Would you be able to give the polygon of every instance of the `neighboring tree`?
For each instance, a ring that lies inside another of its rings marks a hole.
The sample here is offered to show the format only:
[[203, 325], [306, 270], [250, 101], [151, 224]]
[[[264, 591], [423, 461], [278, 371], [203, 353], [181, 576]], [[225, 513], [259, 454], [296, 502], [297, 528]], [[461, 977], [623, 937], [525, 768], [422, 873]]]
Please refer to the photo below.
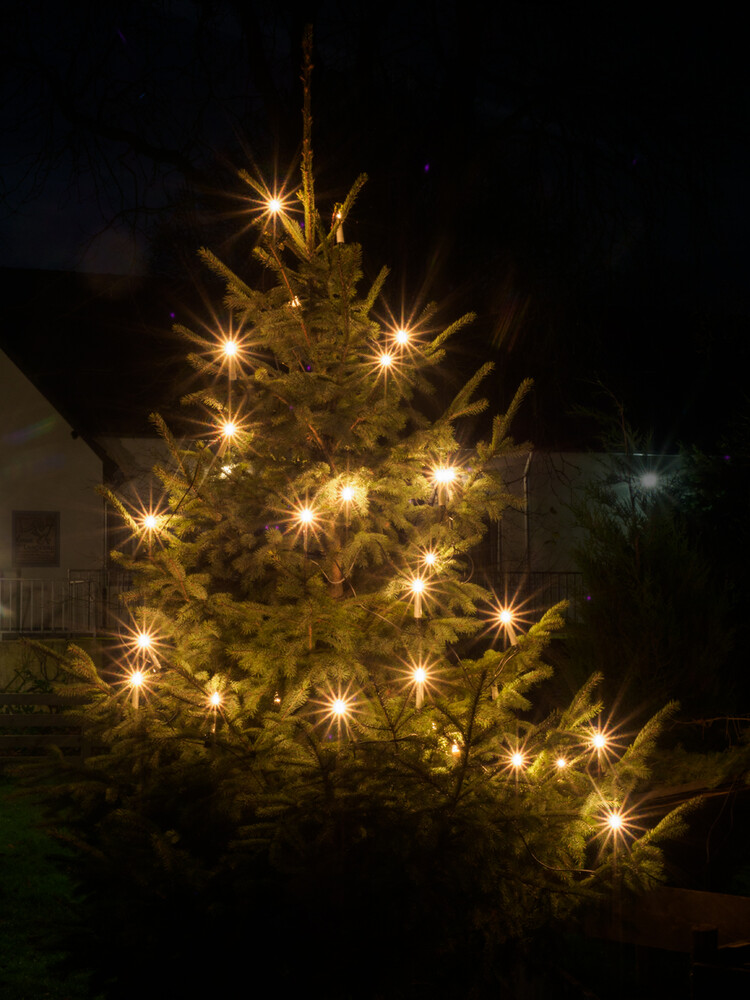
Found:
[[583, 573], [587, 600], [583, 602], [579, 621], [570, 629], [568, 647], [573, 665], [581, 677], [597, 667], [605, 671], [608, 696], [630, 710], [649, 710], [671, 698], [677, 699], [687, 714], [733, 713], [733, 682], [729, 667], [733, 641], [732, 615], [726, 578], [704, 547], [698, 544], [688, 521], [687, 461], [661, 460], [653, 451], [648, 440], [628, 426], [620, 404], [616, 430], [605, 438], [600, 480], [592, 485], [576, 513], [587, 536], [576, 552], [576, 562]]
[[88, 928], [97, 964], [111, 963], [110, 996], [125, 995], [147, 980], [151, 992], [223, 988], [240, 976], [272, 978], [280, 995], [411, 996], [448, 987], [465, 995], [503, 977], [497, 951], [615, 886], [641, 887], [660, 877], [659, 839], [680, 828], [674, 812], [646, 831], [637, 815], [637, 798], [665, 709], [629, 741], [614, 723], [600, 726], [594, 676], [568, 704], [541, 716], [531, 697], [552, 673], [542, 657], [561, 610], [554, 608], [524, 634], [519, 621], [472, 578], [470, 552], [510, 502], [494, 459], [514, 446], [507, 428], [527, 388], [524, 384], [503, 417], [495, 417], [490, 438], [468, 449], [461, 423], [486, 406], [475, 395], [487, 365], [432, 419], [431, 379], [450, 339], [469, 317], [436, 334], [430, 310], [409, 327], [373, 319], [386, 273], [362, 294], [361, 249], [342, 240], [362, 179], [324, 223], [314, 197], [308, 102], [299, 191], [280, 193], [246, 175], [260, 236], [255, 256], [273, 277], [265, 291], [250, 287], [206, 250], [201, 256], [225, 283], [225, 318], [209, 336], [186, 330], [201, 383], [189, 400], [210, 416], [205, 434], [180, 442], [158, 421], [175, 461], [159, 471], [164, 501], [139, 511], [111, 496], [139, 544], [135, 557], [121, 557], [136, 579], [128, 604], [133, 624], [113, 672], [99, 673], [82, 650], [72, 648], [66, 663], [92, 701], [82, 720], [102, 752], [58, 782], [68, 836], [83, 847], [98, 920]]

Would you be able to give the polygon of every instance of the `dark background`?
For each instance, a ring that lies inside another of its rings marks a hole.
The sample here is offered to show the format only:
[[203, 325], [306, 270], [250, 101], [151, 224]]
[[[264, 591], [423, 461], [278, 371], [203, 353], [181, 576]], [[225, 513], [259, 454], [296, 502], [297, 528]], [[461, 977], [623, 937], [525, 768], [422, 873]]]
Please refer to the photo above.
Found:
[[[392, 267], [381, 318], [408, 318], [435, 299], [446, 322], [471, 309], [478, 320], [452, 349], [450, 369], [463, 374], [491, 354], [497, 365], [489, 390], [495, 409], [506, 404], [520, 379], [532, 375], [537, 387], [515, 430], [541, 447], [580, 448], [593, 442], [593, 423], [571, 415], [580, 404], [611, 406], [607, 392], [621, 401], [632, 423], [654, 433], [654, 449], [674, 450], [681, 442], [719, 451], [739, 433], [745, 411], [748, 314], [746, 231], [750, 216], [744, 185], [748, 122], [744, 31], [723, 12], [690, 19], [683, 8], [657, 12], [632, 6], [501, 3], [482, 13], [476, 4], [430, 0], [405, 10], [397, 3], [157, 2], [32, 2], [4, 4], [7, 27], [2, 42], [1, 256], [6, 316], [1, 343], [38, 381], [78, 387], [70, 410], [80, 425], [141, 426], [147, 411], [172, 396], [183, 347], [170, 332], [172, 320], [212, 319], [203, 299], [194, 250], [208, 244], [237, 268], [246, 269], [254, 235], [246, 229], [253, 207], [236, 173], [242, 166], [278, 185], [295, 184], [301, 133], [301, 40], [305, 24], [314, 25], [314, 159], [321, 211], [333, 210], [359, 172], [371, 177], [347, 225], [347, 239], [363, 242], [368, 275]], [[95, 273], [130, 275], [117, 283], [91, 278]]]

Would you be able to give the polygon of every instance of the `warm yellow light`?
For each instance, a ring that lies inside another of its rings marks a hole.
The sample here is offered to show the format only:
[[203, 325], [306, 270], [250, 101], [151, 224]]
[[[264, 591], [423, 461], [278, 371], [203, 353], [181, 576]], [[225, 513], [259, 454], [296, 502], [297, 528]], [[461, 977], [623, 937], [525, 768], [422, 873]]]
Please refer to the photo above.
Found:
[[611, 830], [616, 831], [620, 830], [623, 826], [623, 816], [618, 812], [612, 811], [607, 814], [605, 818], [607, 824]]
[[348, 706], [345, 700], [340, 698], [338, 698], [333, 701], [331, 708], [332, 713], [340, 717], [346, 714], [348, 710]]
[[222, 349], [225, 356], [231, 358], [237, 355], [239, 348], [237, 342], [230, 339], [223, 342]]
[[407, 344], [409, 340], [409, 334], [407, 330], [403, 328], [401, 328], [396, 331], [395, 335], [395, 339], [398, 344], [403, 346]]
[[432, 551], [429, 551], [424, 554], [423, 560], [426, 565], [431, 566], [435, 565], [437, 558], [436, 554]]
[[230, 421], [225, 421], [222, 425], [222, 433], [224, 437], [229, 438], [233, 437], [237, 433], [237, 428], [236, 424]]
[[313, 510], [308, 507], [304, 507], [298, 512], [297, 516], [300, 522], [305, 525], [309, 525], [313, 522], [315, 515]]
[[410, 582], [410, 586], [413, 593], [418, 595], [423, 593], [425, 589], [425, 584], [423, 579], [417, 577]]
[[513, 767], [518, 768], [522, 767], [525, 763], [525, 759], [522, 753], [515, 751], [511, 756], [511, 763]]
[[451, 747], [451, 753], [455, 755], [459, 754], [460, 752], [460, 748], [458, 744], [454, 742]]
[[211, 706], [215, 708], [219, 706], [222, 700], [221, 695], [218, 691], [214, 691], [209, 698], [209, 702]]
[[279, 213], [282, 209], [282, 202], [277, 197], [273, 197], [268, 200], [267, 206], [268, 210], [273, 214]]
[[422, 684], [426, 681], [427, 673], [424, 667], [415, 667], [413, 674], [414, 681], [419, 684]]
[[601, 749], [605, 747], [607, 743], [606, 738], [603, 733], [599, 732], [595, 732], [592, 737], [591, 741], [593, 745], [596, 749]]
[[139, 649], [146, 650], [150, 648], [152, 644], [152, 640], [151, 636], [147, 633], [139, 633], [136, 637], [136, 644]]
[[130, 674], [129, 681], [132, 687], [139, 688], [143, 685], [145, 680], [143, 672], [138, 669]]
[[557, 768], [561, 770], [566, 768], [568, 764], [567, 760], [563, 757], [559, 757], [556, 761]]
[[144, 528], [148, 530], [154, 530], [158, 525], [158, 520], [156, 516], [152, 514], [148, 514], [143, 517], [142, 522]]
[[389, 368], [392, 364], [394, 359], [392, 354], [390, 352], [386, 351], [379, 354], [377, 359], [379, 364], [381, 368], [385, 369]]
[[450, 484], [456, 479], [456, 469], [453, 467], [440, 467], [433, 470], [433, 477], [436, 483], [441, 484]]
[[342, 487], [340, 495], [342, 500], [347, 503], [351, 502], [354, 499], [355, 493], [354, 487], [349, 486]]
[[508, 609], [503, 609], [498, 613], [498, 618], [501, 624], [506, 625], [510, 625], [513, 621], [513, 616], [512, 612]]

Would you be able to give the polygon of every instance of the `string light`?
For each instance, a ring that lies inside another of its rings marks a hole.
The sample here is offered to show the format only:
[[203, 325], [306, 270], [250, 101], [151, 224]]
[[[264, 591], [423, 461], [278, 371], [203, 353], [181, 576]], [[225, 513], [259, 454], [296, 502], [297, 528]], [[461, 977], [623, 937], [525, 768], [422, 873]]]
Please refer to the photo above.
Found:
[[385, 351], [378, 354], [377, 358], [377, 362], [380, 367], [385, 370], [389, 369], [393, 363], [394, 359], [393, 355], [389, 351]]
[[145, 685], [145, 678], [144, 673], [140, 670], [133, 670], [128, 677], [128, 683], [132, 689], [132, 703], [135, 710], [139, 709], [140, 690]]
[[239, 346], [236, 340], [228, 339], [221, 344], [223, 354], [229, 359], [236, 357], [239, 351]]
[[152, 513], [147, 513], [142, 519], [142, 525], [146, 530], [151, 531], [155, 530], [158, 526], [159, 522], [157, 517]]
[[305, 526], [311, 525], [315, 519], [315, 513], [310, 507], [304, 507], [297, 512], [297, 517], [300, 523]]
[[624, 822], [623, 817], [618, 811], [611, 811], [605, 816], [605, 820], [610, 829], [615, 833], [620, 831], [623, 827]]
[[593, 747], [598, 750], [604, 749], [607, 745], [607, 738], [601, 731], [597, 731], [592, 734], [591, 741]]
[[230, 439], [236, 435], [237, 431], [237, 426], [234, 422], [230, 421], [225, 421], [221, 426], [221, 430], [222, 434], [225, 438]]
[[445, 494], [447, 490], [449, 495], [450, 485], [455, 481], [457, 474], [457, 470], [451, 466], [445, 466], [441, 467], [437, 467], [432, 470], [432, 478], [437, 488], [438, 504], [443, 507], [445, 501]]
[[404, 328], [399, 328], [395, 333], [394, 338], [397, 344], [404, 346], [408, 343], [410, 339], [410, 335], [408, 331]]
[[416, 690], [416, 708], [421, 709], [423, 705], [424, 699], [425, 686], [428, 676], [426, 668], [422, 664], [418, 664], [413, 667], [412, 676]]
[[451, 747], [451, 753], [454, 755], [458, 755], [460, 752], [460, 747], [458, 743], [454, 742]]
[[267, 203], [267, 207], [269, 212], [274, 215], [280, 213], [282, 210], [282, 203], [280, 199], [276, 197], [271, 197]]
[[525, 763], [525, 757], [520, 751], [516, 751], [511, 754], [510, 761], [511, 764], [514, 768], [519, 769], [523, 767]]
[[217, 691], [213, 691], [209, 697], [209, 705], [215, 709], [221, 705], [222, 699], [221, 694]]
[[409, 585], [413, 595], [414, 601], [414, 618], [418, 619], [422, 617], [422, 596], [425, 590], [425, 581], [420, 577], [416, 577], [411, 580]]
[[355, 491], [353, 487], [348, 485], [342, 487], [340, 494], [341, 500], [345, 503], [350, 503], [354, 499], [355, 495]]
[[149, 633], [141, 632], [136, 635], [135, 639], [135, 643], [138, 649], [145, 651], [150, 649], [152, 645], [152, 637]]
[[564, 770], [568, 765], [566, 758], [562, 757], [558, 757], [555, 763], [558, 770]]
[[431, 567], [435, 565], [437, 560], [437, 556], [435, 552], [429, 549], [423, 556], [423, 560], [426, 565]]

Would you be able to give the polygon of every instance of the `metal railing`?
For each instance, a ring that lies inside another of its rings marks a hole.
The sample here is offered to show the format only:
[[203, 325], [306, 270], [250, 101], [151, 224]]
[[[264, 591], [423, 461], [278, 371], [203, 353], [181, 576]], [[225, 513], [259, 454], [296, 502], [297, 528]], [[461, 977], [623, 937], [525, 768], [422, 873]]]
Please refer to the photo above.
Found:
[[109, 574], [104, 571], [70, 571], [67, 578], [55, 579], [23, 578], [0, 578], [0, 634], [93, 634], [112, 630], [116, 622], [118, 606], [118, 595], [123, 587], [119, 574]]

